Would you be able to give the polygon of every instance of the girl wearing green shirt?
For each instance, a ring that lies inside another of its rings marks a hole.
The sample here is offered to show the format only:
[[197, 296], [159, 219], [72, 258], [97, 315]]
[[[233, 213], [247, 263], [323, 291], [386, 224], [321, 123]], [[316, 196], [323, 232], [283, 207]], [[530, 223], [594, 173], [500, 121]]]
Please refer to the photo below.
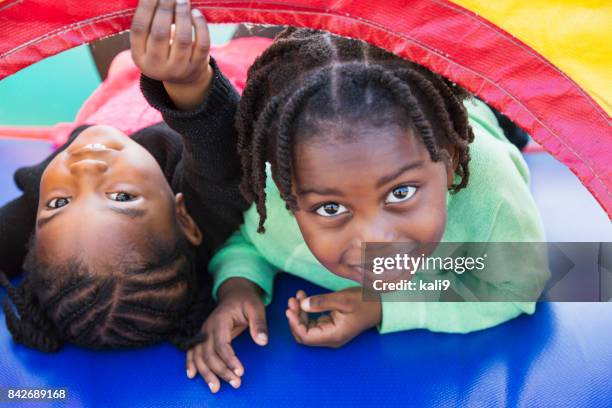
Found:
[[[420, 328], [436, 331], [464, 333], [490, 327], [535, 309], [534, 302], [393, 302], [393, 293], [383, 295], [381, 301], [363, 301], [359, 284], [363, 278], [361, 246], [365, 242], [403, 242], [407, 243], [541, 241], [545, 240], [539, 215], [528, 188], [528, 170], [518, 150], [506, 140], [492, 112], [483, 103], [465, 100], [469, 94], [436, 74], [367, 43], [313, 30], [290, 28], [279, 35], [272, 46], [252, 65], [238, 112], [237, 123], [243, 172], [242, 193], [253, 203], [242, 226], [215, 255], [209, 267], [215, 281], [213, 293], [220, 303], [202, 327], [209, 339], [191, 350], [186, 358], [189, 378], [199, 370], [215, 393], [219, 388], [219, 376], [237, 388], [245, 370], [231, 347], [231, 340], [247, 328], [256, 344], [265, 345], [268, 340], [264, 307], [272, 299], [274, 275], [283, 270], [327, 288], [333, 293], [309, 297], [302, 290], [288, 301], [287, 317], [289, 327], [298, 343], [315, 346], [339, 347], [370, 327], [378, 327], [381, 333]], [[540, 291], [547, 277], [544, 267], [539, 274], [513, 273], [491, 270], [465, 274], [447, 273], [457, 291], [475, 283], [484, 285], [496, 296], [528, 286]], [[316, 319], [309, 318], [309, 312], [330, 312]]]

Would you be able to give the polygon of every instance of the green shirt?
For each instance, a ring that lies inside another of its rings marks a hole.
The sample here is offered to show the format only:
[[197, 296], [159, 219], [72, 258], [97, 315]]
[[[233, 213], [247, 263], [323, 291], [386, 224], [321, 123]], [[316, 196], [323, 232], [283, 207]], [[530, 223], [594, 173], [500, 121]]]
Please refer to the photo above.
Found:
[[[527, 166], [517, 148], [508, 142], [490, 109], [482, 102], [476, 100], [465, 103], [476, 139], [470, 146], [470, 178], [468, 186], [455, 194], [447, 194], [448, 219], [442, 242], [544, 242], [544, 233], [538, 211], [529, 190], [529, 174]], [[215, 255], [209, 265], [214, 281], [213, 293], [216, 298], [219, 286], [228, 278], [243, 277], [263, 288], [265, 305], [272, 300], [275, 273], [285, 271], [333, 291], [339, 290], [359, 284], [333, 274], [319, 263], [310, 251], [303, 239], [294, 217], [286, 207], [268, 171], [266, 208], [267, 212], [266, 233], [257, 233], [258, 215], [254, 205], [244, 213], [244, 223]], [[382, 296], [382, 321], [379, 327], [381, 333], [420, 328], [434, 331], [464, 333], [494, 326], [524, 313], [532, 314], [535, 310], [535, 302], [447, 302], [391, 301], [393, 293]], [[459, 275], [451, 271], [446, 273], [457, 293], [476, 284], [485, 285], [491, 292], [519, 291], [525, 286], [542, 288], [548, 276], [548, 268], [541, 268], [537, 273], [508, 274], [493, 270], [486, 270], [478, 274], [466, 273]], [[476, 257], [483, 251], [480, 245], [479, 253], [469, 254]]]

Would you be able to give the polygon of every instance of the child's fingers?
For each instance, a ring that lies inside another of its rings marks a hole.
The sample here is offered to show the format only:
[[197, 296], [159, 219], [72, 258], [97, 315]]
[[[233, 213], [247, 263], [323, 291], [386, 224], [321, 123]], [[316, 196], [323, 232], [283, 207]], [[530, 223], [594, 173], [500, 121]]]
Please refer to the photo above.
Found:
[[207, 347], [205, 347], [204, 355], [207, 366], [217, 375], [219, 376], [227, 382], [234, 388], [238, 388], [241, 383], [240, 377], [233, 373], [225, 363], [218, 355], [215, 350], [213, 344], [207, 344]]
[[175, 27], [172, 45], [170, 51], [170, 59], [172, 63], [178, 63], [187, 62], [191, 59], [192, 41], [192, 24], [189, 4], [187, 0], [176, 0], [175, 19]]
[[153, 19], [146, 47], [148, 55], [155, 59], [166, 61], [168, 59], [171, 34], [171, 25], [173, 21], [175, 5], [175, 0], [158, 0], [158, 4]]
[[147, 39], [152, 21], [156, 8], [157, 0], [140, 0], [139, 2], [133, 18], [130, 30], [130, 46], [133, 55], [138, 56], [144, 55], [146, 51], [146, 47]]
[[197, 368], [194, 359], [194, 349], [191, 349], [187, 351], [186, 356], [186, 374], [189, 379], [193, 379], [197, 373]]
[[263, 303], [254, 303], [251, 302], [245, 303], [244, 308], [245, 314], [248, 320], [250, 332], [252, 338], [256, 344], [263, 346], [267, 344], [268, 340], [268, 334], [265, 310]]
[[241, 377], [244, 373], [244, 368], [242, 364], [235, 354], [234, 350], [231, 346], [231, 335], [229, 331], [219, 330], [214, 331], [214, 346], [217, 353], [227, 366], [235, 375]]
[[203, 63], [208, 59], [210, 50], [210, 36], [208, 26], [204, 16], [198, 9], [192, 9], [192, 20], [195, 27], [195, 41], [191, 61], [193, 63]]
[[333, 310], [337, 310], [343, 312], [351, 312], [353, 305], [348, 293], [341, 291], [324, 294], [308, 297], [302, 300], [300, 305], [302, 309], [308, 312], [321, 312]]
[[306, 327], [300, 320], [297, 313], [289, 309], [285, 311], [288, 321], [289, 327], [295, 339], [299, 343], [304, 344], [303, 336], [306, 334]]
[[[304, 325], [308, 326], [310, 319], [307, 312], [305, 311], [301, 308], [299, 303], [298, 303], [299, 311], [299, 316], [300, 320]], [[307, 294], [302, 290], [299, 290], [296, 295], [298, 302], [302, 301], [303, 299], [307, 298]]]
[[290, 328], [295, 338], [299, 343], [311, 346], [326, 346], [333, 347], [340, 344], [341, 340], [338, 336], [338, 331], [332, 320], [329, 316], [323, 316], [315, 321], [312, 321], [307, 325], [302, 324], [297, 314], [288, 309], [286, 313]]
[[212, 371], [205, 362], [203, 358], [202, 353], [194, 353], [194, 361], [198, 371], [202, 377], [203, 377], [212, 393], [216, 393], [220, 388], [220, 382], [216, 375]]
[[321, 319], [311, 325], [306, 330], [302, 337], [304, 344], [314, 346], [334, 346], [339, 344], [341, 340], [338, 335], [338, 330], [331, 320]]
[[288, 301], [288, 307], [289, 309], [298, 313], [300, 309], [299, 302], [296, 298], [292, 297], [290, 297]]

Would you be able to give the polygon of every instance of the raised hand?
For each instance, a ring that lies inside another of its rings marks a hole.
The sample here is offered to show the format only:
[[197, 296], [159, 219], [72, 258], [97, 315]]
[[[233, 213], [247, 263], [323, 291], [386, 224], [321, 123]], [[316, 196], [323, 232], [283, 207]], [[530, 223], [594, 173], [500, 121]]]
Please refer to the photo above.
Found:
[[182, 110], [193, 110], [202, 103], [211, 84], [214, 73], [209, 63], [210, 39], [207, 23], [201, 12], [196, 9], [191, 10], [189, 2], [185, 0], [140, 0], [133, 19], [130, 36], [132, 58], [144, 75], [156, 80], [163, 81], [166, 90], [176, 106]]

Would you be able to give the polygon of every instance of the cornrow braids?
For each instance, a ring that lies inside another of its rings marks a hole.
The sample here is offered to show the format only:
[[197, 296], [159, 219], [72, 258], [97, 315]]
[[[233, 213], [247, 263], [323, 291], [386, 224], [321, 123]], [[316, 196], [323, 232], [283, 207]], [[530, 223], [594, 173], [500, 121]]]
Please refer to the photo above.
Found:
[[450, 189], [455, 194], [467, 185], [469, 178], [469, 145], [474, 138], [463, 102], [471, 94], [444, 78], [416, 64], [361, 41], [342, 37], [318, 30], [289, 27], [277, 36], [274, 43], [256, 60], [249, 70], [247, 82], [239, 107], [236, 122], [238, 133], [238, 150], [241, 157], [243, 176], [240, 189], [247, 200], [254, 201], [260, 218], [258, 232], [265, 232], [266, 209], [265, 204], [266, 162], [270, 162], [275, 181], [289, 209], [297, 209], [296, 198], [292, 195], [293, 155], [296, 144], [316, 133], [308, 130], [316, 129], [319, 123], [347, 120], [380, 120], [371, 115], [372, 108], [388, 114], [378, 116], [386, 118], [391, 117], [412, 128], [425, 145], [433, 161], [451, 160], [446, 149], [451, 148], [455, 151], [455, 172], [459, 179]]
[[113, 265], [116, 269], [110, 273], [100, 273], [92, 269], [79, 260], [73, 260], [57, 265], [50, 265], [39, 260], [32, 238], [24, 266], [25, 276], [18, 286], [14, 287], [4, 274], [0, 271], [0, 285], [7, 289], [7, 296], [3, 303], [7, 326], [15, 342], [46, 352], [58, 351], [66, 342], [94, 349], [120, 348], [144, 346], [168, 340], [183, 351], [205, 340], [200, 331], [201, 325], [214, 306], [209, 295], [210, 280], [197, 274], [194, 248], [181, 236], [174, 245], [153, 241], [147, 251], [156, 258], [142, 264], [132, 258]]

